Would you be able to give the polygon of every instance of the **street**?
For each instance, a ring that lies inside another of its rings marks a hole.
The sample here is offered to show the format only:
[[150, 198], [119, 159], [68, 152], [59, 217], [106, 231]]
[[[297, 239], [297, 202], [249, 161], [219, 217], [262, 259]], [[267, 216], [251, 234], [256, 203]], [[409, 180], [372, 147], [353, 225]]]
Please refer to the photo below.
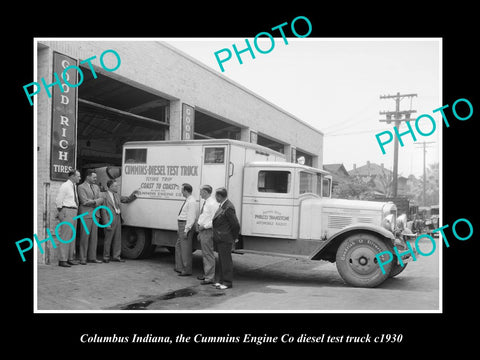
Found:
[[[346, 285], [338, 273], [335, 264], [323, 261], [300, 260], [270, 256], [233, 254], [234, 268], [234, 285], [232, 289], [218, 290], [210, 285], [201, 285], [197, 277], [202, 271], [202, 252], [198, 250], [193, 254], [193, 277], [178, 277], [173, 270], [174, 257], [163, 248], [158, 248], [151, 258], [142, 260], [128, 260], [124, 263], [115, 262], [74, 266], [70, 268], [63, 268], [56, 265], [38, 264], [38, 310], [76, 310], [129, 311], [133, 310], [170, 311], [300, 311], [394, 311], [399, 310], [412, 311], [439, 310], [439, 256], [438, 251], [427, 257], [418, 256], [417, 261], [410, 262], [405, 270], [395, 278], [389, 279], [376, 288], [356, 288]], [[427, 253], [430, 244], [421, 244]]]

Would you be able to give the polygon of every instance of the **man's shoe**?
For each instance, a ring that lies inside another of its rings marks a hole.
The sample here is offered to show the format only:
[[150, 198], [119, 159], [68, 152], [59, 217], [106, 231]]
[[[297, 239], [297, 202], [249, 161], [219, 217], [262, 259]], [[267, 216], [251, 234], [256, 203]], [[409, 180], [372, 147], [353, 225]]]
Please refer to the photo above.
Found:
[[204, 280], [199, 284], [204, 285], [213, 284], [213, 281]]
[[111, 262], [112, 261], [117, 262], [125, 262], [125, 260], [121, 258], [112, 258]]
[[175, 269], [174, 270], [175, 272], [179, 273], [183, 272], [182, 271]]
[[98, 264], [103, 262], [101, 261], [100, 261], [96, 259], [94, 260], [89, 260], [86, 262], [91, 263], [97, 263]]
[[87, 265], [87, 263], [84, 259], [83, 261], [80, 261], [80, 265]]
[[70, 265], [77, 265], [80, 263], [76, 260], [70, 260], [66, 262]]
[[221, 285], [218, 281], [217, 283], [212, 283], [212, 286], [216, 288]]
[[202, 275], [200, 275], [196, 277], [198, 278], [196, 279], [201, 280], [205, 280], [205, 277]]
[[72, 266], [68, 264], [67, 261], [59, 261], [59, 266], [62, 267], [70, 267]]
[[218, 286], [216, 286], [217, 289], [224, 290], [230, 288], [232, 288], [232, 285], [225, 285], [221, 284]]
[[103, 261], [104, 263], [108, 263], [111, 261], [108, 259], [104, 258]]
[[177, 275], [179, 276], [189, 276], [193, 275], [190, 273], [182, 272]]

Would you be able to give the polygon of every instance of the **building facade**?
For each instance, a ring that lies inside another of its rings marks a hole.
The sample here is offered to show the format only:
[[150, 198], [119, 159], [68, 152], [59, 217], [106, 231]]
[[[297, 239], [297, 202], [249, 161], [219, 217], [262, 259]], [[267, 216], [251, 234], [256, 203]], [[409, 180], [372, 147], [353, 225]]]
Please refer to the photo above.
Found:
[[[54, 201], [60, 185], [66, 180], [68, 169], [77, 168], [83, 176], [86, 169], [106, 165], [121, 165], [121, 151], [123, 142], [137, 140], [165, 140], [227, 138], [256, 143], [284, 153], [289, 162], [303, 156], [307, 165], [321, 168], [323, 156], [323, 133], [254, 93], [164, 42], [156, 41], [61, 41], [37, 40], [37, 83], [42, 85], [34, 100], [37, 111], [37, 146], [36, 150], [37, 170], [37, 234], [40, 239], [46, 238], [46, 228], [53, 232], [58, 223]], [[52, 263], [57, 257], [49, 242], [44, 242], [44, 253], [37, 252], [39, 263]]]

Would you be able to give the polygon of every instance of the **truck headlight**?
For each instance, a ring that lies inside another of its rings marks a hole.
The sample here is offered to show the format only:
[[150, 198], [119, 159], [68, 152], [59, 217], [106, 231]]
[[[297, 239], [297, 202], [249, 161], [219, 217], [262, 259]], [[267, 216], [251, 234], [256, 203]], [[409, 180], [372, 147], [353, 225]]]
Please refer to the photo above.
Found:
[[389, 231], [393, 232], [395, 230], [394, 217], [392, 214], [388, 214], [390, 215], [385, 216], [382, 221], [382, 226]]
[[397, 209], [395, 205], [396, 204], [390, 203], [386, 203], [383, 208], [382, 225], [384, 228], [392, 232], [395, 232], [396, 227]]

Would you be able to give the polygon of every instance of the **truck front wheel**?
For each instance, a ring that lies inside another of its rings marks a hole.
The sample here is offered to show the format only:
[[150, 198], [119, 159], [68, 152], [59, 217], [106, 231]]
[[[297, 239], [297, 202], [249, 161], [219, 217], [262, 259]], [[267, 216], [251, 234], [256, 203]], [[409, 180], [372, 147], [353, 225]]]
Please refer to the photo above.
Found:
[[[379, 238], [373, 235], [365, 233], [358, 233], [349, 236], [342, 242], [337, 250], [336, 257], [336, 263], [337, 269], [344, 281], [350, 285], [357, 287], [375, 287], [379, 285], [389, 277], [393, 265], [393, 261], [384, 265], [385, 274], [381, 270], [376, 257], [377, 254], [389, 250], [387, 245]], [[382, 255], [383, 258], [388, 255]], [[386, 258], [383, 259], [386, 263]]]
[[151, 244], [151, 232], [147, 229], [138, 228], [132, 227], [122, 227], [122, 256], [129, 259], [139, 259], [149, 257], [153, 252], [156, 246]]

